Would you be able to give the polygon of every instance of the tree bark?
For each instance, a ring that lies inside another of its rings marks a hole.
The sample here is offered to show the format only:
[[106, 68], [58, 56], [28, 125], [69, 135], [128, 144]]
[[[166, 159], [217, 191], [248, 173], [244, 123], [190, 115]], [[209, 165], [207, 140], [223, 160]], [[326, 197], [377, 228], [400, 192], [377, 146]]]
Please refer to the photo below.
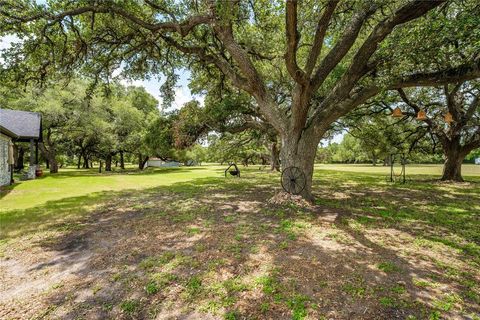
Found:
[[143, 170], [144, 167], [149, 158], [148, 156], [144, 157], [143, 156], [140, 152], [138, 155], [138, 168], [141, 170]]
[[83, 168], [88, 169], [89, 169], [89, 162], [88, 157], [86, 153], [84, 153], [83, 156], [84, 163], [83, 164]]
[[121, 169], [125, 169], [124, 159], [124, 155], [123, 151], [120, 151], [120, 165]]
[[108, 154], [106, 157], [105, 162], [105, 171], [111, 171], [112, 158], [112, 154]]
[[273, 142], [271, 146], [271, 151], [270, 159], [271, 171], [277, 170], [275, 171], [280, 171], [280, 150], [278, 149], [277, 142]]
[[81, 163], [81, 157], [82, 159], [81, 154], [79, 154], [78, 157], [77, 165], [77, 169], [80, 169]]
[[49, 157], [50, 169], [50, 173], [58, 173], [58, 163], [55, 157], [54, 156], [50, 158]]
[[313, 203], [315, 199], [312, 193], [312, 185], [314, 166], [315, 156], [318, 144], [319, 144], [321, 135], [313, 134], [312, 130], [306, 130], [297, 138], [300, 135], [293, 134], [289, 132], [282, 134], [281, 163], [282, 170], [292, 166], [300, 168], [305, 176], [305, 187], [300, 193], [301, 196], [309, 202]]
[[[56, 159], [56, 152], [54, 147], [50, 145], [48, 146], [48, 150], [45, 146], [44, 143], [39, 143], [39, 147], [43, 155], [47, 160], [49, 164], [49, 172], [52, 173], [58, 173], [58, 163]], [[47, 143], [48, 141], [50, 139], [47, 139]]]
[[377, 157], [376, 153], [372, 153], [372, 165], [375, 166], [376, 166], [377, 162]]
[[149, 156], [146, 156], [143, 160], [141, 164], [140, 169], [142, 170], [144, 169], [146, 164], [149, 159]]
[[462, 163], [466, 155], [462, 150], [459, 143], [459, 139], [453, 139], [452, 141], [448, 141], [444, 148], [445, 161], [443, 169], [442, 181], [453, 181], [462, 182], [464, 181], [461, 173], [461, 169]]

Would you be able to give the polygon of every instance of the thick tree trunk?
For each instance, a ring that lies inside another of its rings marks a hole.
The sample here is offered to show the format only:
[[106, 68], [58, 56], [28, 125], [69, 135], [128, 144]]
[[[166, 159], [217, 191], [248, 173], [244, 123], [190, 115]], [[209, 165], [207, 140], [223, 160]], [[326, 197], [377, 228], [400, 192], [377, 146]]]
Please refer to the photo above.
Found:
[[452, 180], [450, 181], [464, 182], [463, 178], [461, 174], [461, 169], [462, 163], [466, 155], [461, 149], [460, 145], [457, 141], [453, 141], [444, 147], [444, 154], [446, 159], [444, 165], [443, 170], [443, 174], [441, 180], [445, 181]]
[[377, 155], [374, 153], [372, 153], [372, 165], [375, 166], [376, 166], [377, 162]]
[[138, 155], [138, 168], [141, 170], [143, 170], [144, 167], [149, 158], [148, 156], [144, 157], [143, 156], [140, 152]]
[[45, 159], [46, 169], [49, 169], [50, 168], [50, 164], [48, 159]]
[[112, 157], [111, 153], [110, 155], [109, 153], [106, 157], [105, 166], [105, 171], [111, 171]]
[[149, 156], [146, 156], [143, 160], [141, 164], [140, 169], [142, 170], [144, 169], [146, 164], [149, 159]]
[[55, 157], [53, 156], [51, 157], [50, 157], [48, 161], [50, 164], [50, 173], [58, 173], [58, 163]]
[[297, 135], [289, 133], [282, 135], [281, 162], [282, 170], [291, 166], [300, 168], [305, 176], [305, 187], [299, 194], [305, 199], [310, 202], [313, 203], [315, 199], [312, 193], [312, 183], [316, 150], [320, 140], [319, 135], [315, 136], [311, 131], [304, 131], [299, 139], [295, 138]]
[[81, 164], [81, 160], [82, 158], [80, 153], [78, 156], [77, 169], [80, 169]]
[[270, 159], [271, 171], [277, 170], [275, 171], [280, 171], [280, 151], [277, 146], [277, 142], [273, 142], [271, 146], [271, 151], [270, 149], [271, 154], [270, 155]]
[[89, 162], [88, 157], [86, 153], [84, 153], [83, 156], [83, 168], [88, 169], [89, 169]]
[[50, 149], [46, 149], [45, 144], [41, 143], [40, 142], [39, 147], [43, 155], [47, 160], [47, 162], [49, 165], [49, 169], [50, 173], [58, 173], [58, 163], [56, 159], [56, 153], [55, 148], [50, 145], [47, 147]]
[[125, 169], [124, 156], [124, 155], [123, 151], [120, 151], [120, 165], [121, 169]]

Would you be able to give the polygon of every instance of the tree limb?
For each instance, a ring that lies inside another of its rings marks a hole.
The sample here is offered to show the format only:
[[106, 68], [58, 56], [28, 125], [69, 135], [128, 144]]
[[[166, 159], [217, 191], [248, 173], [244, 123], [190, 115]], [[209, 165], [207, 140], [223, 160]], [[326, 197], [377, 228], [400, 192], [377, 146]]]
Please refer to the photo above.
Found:
[[333, 0], [329, 1], [321, 17], [318, 22], [315, 34], [314, 41], [313, 45], [310, 51], [305, 68], [305, 72], [308, 78], [312, 73], [322, 49], [325, 36], [328, 26], [339, 0]]
[[298, 83], [305, 85], [307, 84], [307, 79], [304, 71], [298, 66], [297, 61], [297, 52], [299, 40], [299, 33], [297, 29], [297, 0], [287, 0], [286, 7], [286, 35], [287, 49], [285, 55], [285, 61], [287, 69], [292, 78]]

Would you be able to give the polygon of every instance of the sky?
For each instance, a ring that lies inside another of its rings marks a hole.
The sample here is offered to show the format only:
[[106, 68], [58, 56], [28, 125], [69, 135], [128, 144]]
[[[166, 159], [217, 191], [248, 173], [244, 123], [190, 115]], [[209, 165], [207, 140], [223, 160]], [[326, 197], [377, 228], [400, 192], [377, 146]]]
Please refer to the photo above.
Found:
[[[172, 109], [180, 109], [183, 104], [194, 99], [199, 101], [203, 105], [204, 100], [204, 96], [196, 95], [192, 95], [191, 91], [189, 90], [188, 85], [190, 77], [190, 71], [182, 69], [178, 72], [180, 77], [175, 90], [175, 100], [172, 105]], [[154, 96], [159, 102], [159, 106], [161, 105], [162, 99], [160, 96], [160, 87], [164, 81], [164, 77], [159, 78], [161, 79], [154, 78], [147, 80], [123, 80], [119, 81], [126, 86], [132, 85], [137, 86], [143, 86], [147, 92]]]

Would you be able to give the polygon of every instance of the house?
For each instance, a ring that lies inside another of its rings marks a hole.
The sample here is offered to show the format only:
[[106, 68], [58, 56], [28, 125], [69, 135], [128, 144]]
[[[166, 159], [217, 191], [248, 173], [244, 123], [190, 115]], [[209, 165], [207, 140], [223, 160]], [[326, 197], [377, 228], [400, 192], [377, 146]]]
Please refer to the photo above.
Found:
[[480, 165], [480, 158], [475, 158], [475, 160], [474, 160], [476, 165]]
[[21, 142], [30, 142], [30, 163], [27, 175], [27, 179], [34, 179], [38, 161], [38, 143], [42, 141], [42, 131], [41, 116], [39, 113], [5, 109], [0, 109], [0, 132], [1, 136], [0, 141], [0, 185], [9, 185], [12, 181], [12, 174], [14, 158], [13, 154], [14, 150], [14, 143]]
[[12, 132], [0, 125], [0, 186], [3, 186], [11, 184], [13, 180], [13, 167], [14, 163], [13, 148], [13, 143], [12, 139], [18, 137]]
[[168, 160], [166, 161], [159, 158], [149, 158], [144, 167], [144, 169], [148, 167], [179, 167], [180, 165], [180, 163], [176, 161], [172, 161]]

